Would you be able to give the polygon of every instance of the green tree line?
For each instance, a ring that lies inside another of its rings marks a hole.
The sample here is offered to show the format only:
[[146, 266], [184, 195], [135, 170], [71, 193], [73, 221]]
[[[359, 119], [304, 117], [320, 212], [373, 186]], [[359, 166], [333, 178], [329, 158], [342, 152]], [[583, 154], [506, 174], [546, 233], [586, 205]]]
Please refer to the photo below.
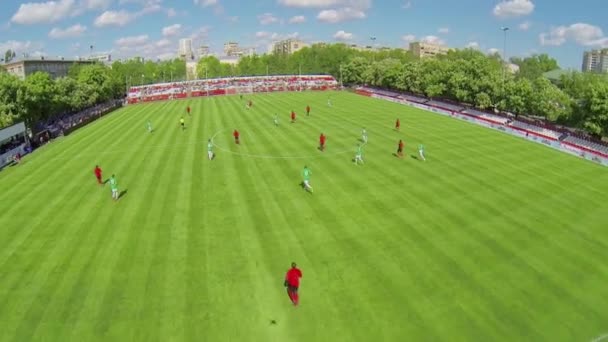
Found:
[[[187, 75], [191, 78], [293, 74], [331, 74], [347, 85], [367, 85], [408, 92], [435, 98], [449, 99], [485, 109], [496, 109], [520, 115], [535, 115], [557, 123], [584, 129], [595, 135], [608, 135], [608, 76], [590, 73], [568, 72], [557, 82], [551, 82], [542, 74], [560, 67], [554, 59], [544, 54], [521, 58], [514, 58], [510, 61], [519, 66], [519, 72], [508, 71], [499, 55], [487, 55], [474, 49], [456, 50], [435, 58], [417, 59], [404, 49], [358, 50], [344, 44], [316, 44], [289, 55], [267, 54], [242, 57], [236, 65], [225, 64], [213, 56], [202, 58], [197, 64], [197, 75]], [[187, 79], [185, 62], [177, 60], [159, 62], [136, 60], [124, 62], [114, 62], [110, 68], [100, 65], [77, 66], [72, 69], [68, 77], [52, 80], [45, 74], [35, 74], [22, 81], [0, 72], [0, 126], [19, 120], [34, 122], [70, 110], [77, 110], [124, 94], [128, 86]]]

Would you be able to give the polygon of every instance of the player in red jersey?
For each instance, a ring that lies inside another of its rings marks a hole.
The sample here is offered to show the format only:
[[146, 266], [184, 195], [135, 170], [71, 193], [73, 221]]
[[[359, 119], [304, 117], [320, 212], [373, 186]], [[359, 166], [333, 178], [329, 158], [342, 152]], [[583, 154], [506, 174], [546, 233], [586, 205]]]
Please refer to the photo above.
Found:
[[98, 184], [103, 184], [102, 179], [102, 171], [101, 169], [97, 164], [94, 170], [94, 173], [96, 178], [98, 182]]
[[308, 117], [310, 113], [310, 106], [307, 105], [306, 109], [306, 113]]
[[326, 140], [326, 137], [322, 132], [319, 139], [320, 147], [318, 148], [322, 151], [324, 151], [325, 144]]
[[294, 123], [295, 123], [296, 119], [296, 114], [292, 109], [291, 114], [291, 122]]
[[248, 106], [250, 109], [253, 105], [253, 104], [252, 100], [249, 100], [248, 102]]
[[403, 157], [403, 150], [404, 144], [402, 140], [399, 140], [397, 154], [398, 157], [401, 158]]
[[239, 141], [240, 133], [238, 132], [239, 131], [235, 129], [233, 133], [233, 134], [235, 141], [236, 144], [240, 144], [240, 139]]
[[189, 107], [188, 105], [186, 110], [188, 115], [192, 114], [191, 113], [191, 110], [190, 105]]
[[400, 120], [397, 118], [395, 125], [395, 128], [398, 132], [400, 129]]
[[287, 272], [285, 278], [284, 285], [287, 289], [288, 295], [294, 305], [298, 305], [299, 299], [298, 291], [300, 284], [300, 278], [302, 278], [302, 274], [301, 270], [297, 267], [295, 262], [292, 262], [291, 267]]

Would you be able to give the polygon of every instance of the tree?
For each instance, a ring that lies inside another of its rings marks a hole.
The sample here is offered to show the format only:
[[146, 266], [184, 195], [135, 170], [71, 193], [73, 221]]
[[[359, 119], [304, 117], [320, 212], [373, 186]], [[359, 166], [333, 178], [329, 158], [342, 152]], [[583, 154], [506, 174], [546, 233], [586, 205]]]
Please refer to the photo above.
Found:
[[40, 120], [44, 120], [53, 116], [56, 114], [50, 106], [48, 105], [53, 103], [53, 95], [55, 91], [55, 86], [48, 73], [40, 72], [36, 72], [26, 78], [17, 93], [17, 99], [24, 112], [23, 120], [30, 126]]
[[528, 102], [529, 114], [533, 115], [542, 116], [553, 121], [563, 116], [568, 116], [571, 112], [571, 99], [560, 89], [545, 78], [539, 76], [532, 84], [534, 97]]
[[542, 75], [543, 73], [554, 70], [559, 69], [557, 61], [546, 54], [542, 54], [538, 55], [533, 55], [527, 58], [523, 58], [515, 57], [511, 58], [511, 62], [519, 66], [518, 77], [526, 78], [530, 80], [534, 80]]
[[221, 76], [221, 66], [220, 62], [215, 56], [209, 56], [204, 58], [200, 59], [197, 65], [197, 72], [199, 78], [216, 78]]
[[16, 52], [10, 49], [9, 49], [5, 52], [4, 57], [4, 61], [7, 63], [13, 60], [16, 56]]
[[16, 121], [17, 121], [22, 114], [22, 108], [17, 100], [17, 95], [22, 85], [22, 81], [10, 74], [6, 73], [0, 73], [0, 127], [3, 127], [11, 125]]

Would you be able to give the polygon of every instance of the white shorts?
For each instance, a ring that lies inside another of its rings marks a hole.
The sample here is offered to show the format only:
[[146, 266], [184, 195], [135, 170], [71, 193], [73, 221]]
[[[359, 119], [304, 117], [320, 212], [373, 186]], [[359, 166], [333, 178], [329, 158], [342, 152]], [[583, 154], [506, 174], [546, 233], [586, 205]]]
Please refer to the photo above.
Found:
[[304, 180], [304, 184], [306, 187], [310, 187], [309, 181], [308, 180]]
[[208, 157], [211, 158], [213, 157], [213, 152], [212, 151], [208, 151]]
[[112, 194], [117, 194], [118, 193], [118, 189], [112, 189]]

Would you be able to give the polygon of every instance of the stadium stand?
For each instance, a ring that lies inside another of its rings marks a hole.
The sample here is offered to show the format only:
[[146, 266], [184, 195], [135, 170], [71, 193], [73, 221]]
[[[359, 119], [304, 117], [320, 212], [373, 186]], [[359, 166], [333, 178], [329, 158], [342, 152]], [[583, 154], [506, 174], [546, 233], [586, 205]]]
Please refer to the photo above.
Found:
[[311, 75], [301, 76], [287, 75], [285, 76], [268, 76], [246, 77], [225, 78], [168, 83], [131, 87], [128, 94], [127, 99], [129, 104], [145, 102], [177, 99], [190, 97], [211, 96], [264, 92], [318, 90], [323, 90], [336, 89], [338, 85], [337, 81], [333, 76], [321, 75]]
[[509, 126], [519, 128], [523, 130], [541, 135], [547, 137], [557, 140], [562, 134], [558, 132], [552, 130], [526, 123], [521, 121], [515, 120], [509, 124], [511, 125]]
[[575, 137], [577, 136], [568, 135], [567, 137], [562, 140], [564, 141], [578, 146], [582, 146], [590, 150], [596, 151], [604, 154], [608, 154], [608, 147], [605, 145], [601, 144], [598, 142], [591, 141], [583, 138]]
[[479, 117], [488, 121], [494, 122], [498, 124], [506, 124], [511, 121], [509, 118], [499, 116], [476, 110], [472, 109], [464, 109], [466, 110], [461, 111], [461, 113], [466, 114], [477, 117]]

